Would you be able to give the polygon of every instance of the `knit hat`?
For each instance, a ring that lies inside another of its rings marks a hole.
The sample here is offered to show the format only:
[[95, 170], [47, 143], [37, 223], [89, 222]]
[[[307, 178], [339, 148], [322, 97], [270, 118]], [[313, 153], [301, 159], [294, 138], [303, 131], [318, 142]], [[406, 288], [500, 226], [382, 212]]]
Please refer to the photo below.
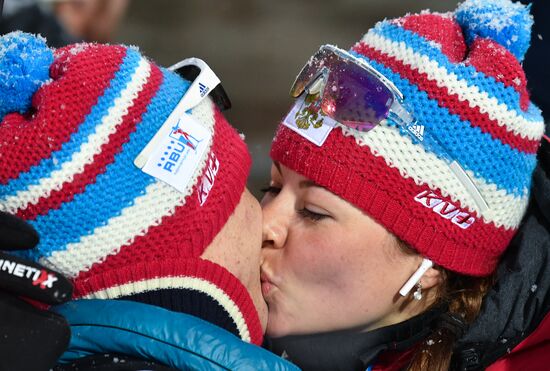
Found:
[[404, 94], [404, 102], [417, 121], [418, 129], [432, 134], [461, 166], [487, 203], [488, 208], [482, 208], [453, 173], [448, 163], [435, 146], [427, 148], [387, 120], [367, 132], [360, 132], [337, 124], [321, 146], [308, 139], [290, 114], [278, 128], [271, 151], [272, 159], [307, 177], [358, 207], [425, 257], [450, 270], [469, 275], [482, 276], [491, 273], [518, 227], [527, 207], [536, 154], [544, 128], [540, 110], [530, 102], [525, 76], [521, 63], [529, 44], [532, 22], [528, 7], [506, 0], [467, 0], [453, 13], [443, 14], [427, 11], [377, 23], [351, 50], [352, 54], [367, 62], [392, 82]]
[[76, 298], [115, 298], [140, 301], [196, 315], [231, 331], [245, 340], [257, 344], [262, 342], [261, 324], [250, 295], [242, 283], [225, 268], [200, 257], [234, 211], [243, 193], [251, 162], [245, 143], [208, 97], [186, 113], [169, 134], [172, 140], [148, 167], [180, 171], [178, 179], [188, 179], [179, 190], [134, 166], [134, 161], [167, 120], [191, 85], [175, 73], [158, 66], [141, 55], [136, 48], [121, 45], [77, 44], [54, 50], [49, 49], [42, 38], [16, 32], [0, 38], [0, 188], [0, 210], [15, 214], [31, 223], [40, 235], [40, 244], [25, 256], [62, 273], [74, 281]]

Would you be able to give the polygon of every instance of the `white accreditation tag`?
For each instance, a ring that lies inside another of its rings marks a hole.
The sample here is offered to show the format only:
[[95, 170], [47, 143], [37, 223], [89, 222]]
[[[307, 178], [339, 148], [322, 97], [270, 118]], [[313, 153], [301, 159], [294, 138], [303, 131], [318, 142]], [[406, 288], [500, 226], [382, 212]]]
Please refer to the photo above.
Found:
[[318, 146], [322, 146], [331, 131], [336, 125], [337, 122], [329, 117], [324, 115], [320, 108], [320, 100], [310, 95], [304, 94], [297, 99], [294, 105], [283, 121], [283, 125], [294, 131]]
[[146, 161], [141, 170], [146, 173], [172, 186], [181, 192], [185, 192], [187, 186], [192, 177], [195, 173], [199, 164], [204, 163], [203, 158], [211, 140], [212, 136], [210, 132], [190, 115], [184, 112], [181, 116], [169, 120], [164, 124], [170, 124], [170, 129], [166, 135], [157, 138], [157, 146], [152, 150], [151, 155]]

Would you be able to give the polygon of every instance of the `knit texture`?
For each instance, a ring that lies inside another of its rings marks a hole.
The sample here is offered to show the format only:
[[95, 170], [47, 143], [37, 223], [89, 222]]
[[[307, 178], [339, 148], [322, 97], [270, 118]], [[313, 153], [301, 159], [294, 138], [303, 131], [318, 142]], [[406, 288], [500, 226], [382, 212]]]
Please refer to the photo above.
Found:
[[[527, 48], [519, 44], [529, 39], [532, 22], [527, 7], [504, 0], [479, 1], [468, 0], [454, 13], [439, 14], [428, 11], [378, 23], [351, 49], [351, 53], [367, 62], [391, 81], [403, 93], [405, 105], [424, 129], [425, 134], [435, 137], [461, 166], [478, 189], [489, 206], [484, 211], [453, 173], [445, 156], [435, 147], [426, 147], [418, 143], [388, 120], [365, 134], [339, 125], [331, 132], [321, 148], [283, 125], [277, 131], [271, 151], [272, 158], [323, 186], [360, 208], [424, 256], [449, 269], [464, 274], [482, 276], [491, 273], [520, 223], [528, 202], [531, 179], [544, 126], [540, 110], [530, 102], [524, 72], [519, 61]], [[512, 23], [517, 19], [527, 20], [519, 25]], [[494, 22], [482, 22], [490, 17]]]
[[[45, 68], [50, 74], [37, 88], [25, 110], [13, 109], [2, 118], [0, 130], [0, 210], [15, 214], [30, 222], [40, 235], [40, 242], [34, 250], [22, 254], [71, 278], [75, 285], [75, 298], [117, 298], [143, 301], [178, 311], [189, 312], [221, 325], [247, 341], [260, 344], [263, 335], [258, 316], [247, 289], [225, 268], [204, 260], [200, 257], [234, 211], [244, 190], [251, 160], [245, 144], [208, 97], [190, 111], [191, 116], [213, 136], [183, 192], [143, 172], [133, 164], [135, 158], [156, 133], [174, 109], [190, 85], [188, 81], [146, 59], [136, 49], [120, 45], [77, 44], [52, 51], [52, 63]], [[0, 38], [0, 44], [9, 50], [18, 50], [20, 44], [28, 45], [33, 36], [18, 33]], [[0, 54], [0, 64], [11, 66], [12, 70], [44, 69], [21, 64], [21, 59], [6, 59]], [[207, 171], [216, 160], [219, 164], [215, 178]], [[194, 297], [192, 305], [186, 298]]]

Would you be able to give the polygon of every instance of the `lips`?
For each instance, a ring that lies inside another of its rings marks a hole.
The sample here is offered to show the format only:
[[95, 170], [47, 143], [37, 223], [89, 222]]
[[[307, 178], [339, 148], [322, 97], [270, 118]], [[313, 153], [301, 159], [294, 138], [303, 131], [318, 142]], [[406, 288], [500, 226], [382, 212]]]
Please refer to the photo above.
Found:
[[269, 294], [273, 289], [274, 285], [268, 273], [266, 273], [262, 268], [260, 277], [262, 294], [264, 297], [266, 300]]

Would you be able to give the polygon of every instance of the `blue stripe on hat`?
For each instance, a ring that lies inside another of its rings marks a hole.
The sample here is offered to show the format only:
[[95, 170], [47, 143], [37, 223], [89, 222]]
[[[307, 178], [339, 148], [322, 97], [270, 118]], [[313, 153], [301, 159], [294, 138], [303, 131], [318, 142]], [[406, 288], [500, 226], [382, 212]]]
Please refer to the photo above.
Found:
[[59, 170], [65, 162], [70, 161], [74, 153], [78, 152], [82, 144], [87, 142], [89, 136], [95, 133], [96, 127], [103, 119], [103, 117], [109, 114], [109, 109], [113, 106], [115, 101], [131, 80], [132, 76], [139, 64], [141, 58], [140, 54], [135, 51], [127, 48], [127, 53], [123, 60], [119, 70], [115, 74], [108, 87], [100, 97], [76, 132], [72, 134], [69, 140], [63, 144], [60, 150], [53, 152], [50, 157], [42, 159], [38, 165], [32, 167], [28, 172], [21, 173], [18, 178], [12, 180], [7, 184], [0, 188], [3, 196], [13, 196], [19, 191], [28, 189], [32, 185], [38, 184], [42, 178], [49, 178], [54, 170]]
[[[472, 126], [470, 122], [461, 120], [457, 115], [453, 115], [445, 108], [439, 106], [437, 100], [430, 99], [425, 91], [420, 91], [418, 87], [383, 65], [351, 50], [352, 54], [367, 61], [381, 73], [394, 83], [406, 98], [409, 105], [413, 107], [415, 116], [437, 139], [446, 149], [464, 168], [472, 171], [477, 177], [485, 179], [487, 183], [496, 184], [499, 189], [503, 189], [508, 193], [520, 197], [525, 196], [530, 188], [531, 178], [523, 175], [532, 173], [536, 163], [536, 156], [520, 152], [491, 137], [490, 133], [483, 133], [479, 127]], [[440, 157], [445, 157], [442, 153], [434, 152]]]
[[454, 63], [449, 60], [434, 43], [413, 32], [386, 21], [380, 23], [370, 31], [396, 42], [405, 42], [412, 50], [428, 57], [450, 73], [454, 73], [458, 79], [466, 81], [468, 86], [475, 86], [482, 92], [487, 93], [489, 97], [497, 99], [500, 103], [504, 103], [509, 109], [515, 111], [518, 116], [522, 116], [527, 120], [535, 122], [540, 122], [540, 113], [532, 108], [525, 113], [520, 106], [520, 94], [511, 86], [505, 86], [501, 81], [496, 81], [494, 77], [489, 76], [469, 65], [462, 63]]
[[124, 144], [121, 151], [115, 156], [114, 161], [106, 167], [106, 171], [98, 176], [95, 183], [88, 185], [85, 192], [75, 195], [72, 201], [61, 205], [59, 209], [50, 211], [47, 215], [38, 216], [36, 220], [29, 222], [34, 226], [41, 238], [40, 242], [37, 247], [28, 253], [28, 257], [36, 260], [40, 257], [48, 257], [55, 251], [62, 251], [67, 248], [67, 244], [77, 242], [84, 236], [93, 234], [94, 229], [107, 224], [110, 218], [120, 215], [123, 209], [132, 205], [135, 199], [144, 194], [146, 187], [156, 180], [152, 177], [144, 173], [134, 165], [133, 161], [166, 120], [190, 85], [173, 73], [163, 69], [163, 83], [149, 104], [141, 122], [137, 126], [137, 130], [130, 134], [129, 141]]

